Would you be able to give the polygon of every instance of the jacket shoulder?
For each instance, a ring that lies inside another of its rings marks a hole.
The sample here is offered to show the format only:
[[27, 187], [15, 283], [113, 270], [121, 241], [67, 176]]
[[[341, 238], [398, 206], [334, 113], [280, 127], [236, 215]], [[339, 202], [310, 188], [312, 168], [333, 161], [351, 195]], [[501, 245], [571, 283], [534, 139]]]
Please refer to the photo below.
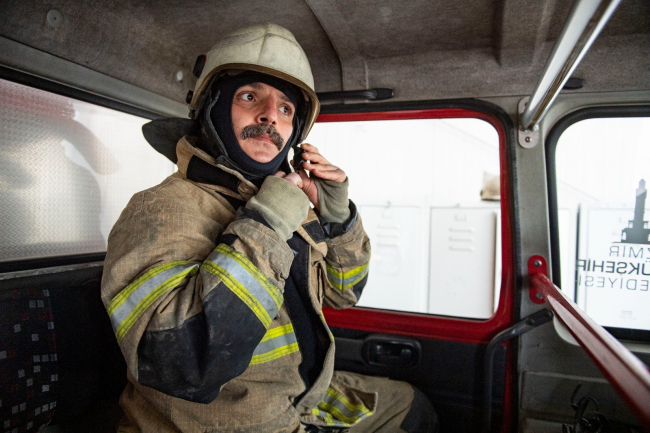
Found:
[[116, 225], [139, 214], [146, 218], [157, 214], [166, 213], [185, 214], [200, 219], [206, 217], [220, 221], [233, 219], [234, 215], [234, 208], [216, 191], [212, 194], [188, 180], [175, 174], [166, 178], [159, 184], [134, 194], [123, 211]]

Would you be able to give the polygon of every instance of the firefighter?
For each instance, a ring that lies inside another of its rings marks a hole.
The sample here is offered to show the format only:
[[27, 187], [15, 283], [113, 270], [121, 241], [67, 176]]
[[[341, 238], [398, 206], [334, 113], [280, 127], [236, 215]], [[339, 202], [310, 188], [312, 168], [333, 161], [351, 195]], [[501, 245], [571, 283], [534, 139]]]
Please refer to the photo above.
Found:
[[[229, 432], [370, 431], [432, 431], [437, 419], [426, 398], [407, 383], [334, 371], [334, 339], [321, 312], [324, 305], [346, 309], [357, 302], [369, 275], [370, 245], [355, 206], [347, 197], [348, 178], [343, 170], [329, 162], [314, 145], [302, 144], [320, 111], [306, 54], [289, 31], [272, 23], [237, 30], [217, 42], [207, 55], [189, 103], [191, 119], [165, 119], [145, 125], [144, 132], [151, 145], [178, 165], [178, 171], [154, 187], [134, 195], [110, 232], [102, 284], [102, 297], [127, 364], [128, 384], [119, 401], [125, 413], [118, 430], [126, 432], [208, 431]], [[292, 147], [297, 155], [293, 173], [286, 157]]]

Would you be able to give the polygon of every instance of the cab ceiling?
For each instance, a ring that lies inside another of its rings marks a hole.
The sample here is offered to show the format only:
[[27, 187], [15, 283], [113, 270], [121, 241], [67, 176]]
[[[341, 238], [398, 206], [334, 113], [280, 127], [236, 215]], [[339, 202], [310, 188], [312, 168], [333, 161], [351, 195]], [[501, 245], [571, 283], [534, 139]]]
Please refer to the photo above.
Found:
[[[563, 0], [370, 0], [176, 1], [141, 1], [15, 0], [2, 2], [0, 34], [4, 37], [178, 101], [184, 101], [188, 90], [195, 86], [191, 71], [196, 57], [206, 52], [218, 38], [240, 27], [262, 22], [274, 22], [291, 30], [306, 52], [312, 66], [317, 92], [383, 87], [394, 88], [397, 101], [412, 100], [525, 95], [531, 92], [570, 10], [571, 2]], [[624, 0], [573, 75], [584, 80], [583, 91], [650, 90], [650, 2], [646, 0]], [[55, 26], [47, 22], [47, 13], [58, 10], [62, 18]], [[182, 71], [183, 79], [177, 80], [178, 71]]]

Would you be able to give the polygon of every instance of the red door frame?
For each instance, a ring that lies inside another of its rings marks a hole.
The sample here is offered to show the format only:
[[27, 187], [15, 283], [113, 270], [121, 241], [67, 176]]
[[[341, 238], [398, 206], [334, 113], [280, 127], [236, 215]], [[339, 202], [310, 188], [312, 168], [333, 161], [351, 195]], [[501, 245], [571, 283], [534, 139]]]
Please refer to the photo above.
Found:
[[[472, 118], [485, 120], [497, 130], [499, 138], [502, 248], [502, 283], [497, 312], [488, 320], [476, 320], [358, 308], [343, 310], [324, 308], [323, 312], [330, 326], [346, 328], [380, 333], [399, 334], [406, 336], [446, 340], [478, 344], [487, 344], [494, 336], [514, 323], [515, 299], [515, 273], [514, 246], [511, 201], [512, 188], [509, 171], [506, 127], [496, 116], [482, 112], [458, 108], [439, 108], [435, 109], [424, 109], [354, 113], [320, 114], [316, 122], [338, 122], [384, 120], [429, 119]], [[510, 431], [513, 412], [511, 406], [513, 402], [512, 388], [513, 380], [513, 359], [511, 345], [507, 352], [506, 375], [504, 398], [504, 422], [500, 431]]]

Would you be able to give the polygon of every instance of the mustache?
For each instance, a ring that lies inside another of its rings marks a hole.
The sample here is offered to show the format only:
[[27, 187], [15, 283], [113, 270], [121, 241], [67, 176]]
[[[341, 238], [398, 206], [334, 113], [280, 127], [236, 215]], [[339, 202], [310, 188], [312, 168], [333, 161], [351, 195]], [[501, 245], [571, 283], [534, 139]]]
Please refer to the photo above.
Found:
[[245, 126], [241, 133], [241, 139], [245, 140], [249, 138], [257, 138], [262, 136], [268, 134], [272, 142], [277, 146], [278, 150], [281, 150], [284, 145], [284, 141], [273, 125], [264, 123], [260, 124]]

